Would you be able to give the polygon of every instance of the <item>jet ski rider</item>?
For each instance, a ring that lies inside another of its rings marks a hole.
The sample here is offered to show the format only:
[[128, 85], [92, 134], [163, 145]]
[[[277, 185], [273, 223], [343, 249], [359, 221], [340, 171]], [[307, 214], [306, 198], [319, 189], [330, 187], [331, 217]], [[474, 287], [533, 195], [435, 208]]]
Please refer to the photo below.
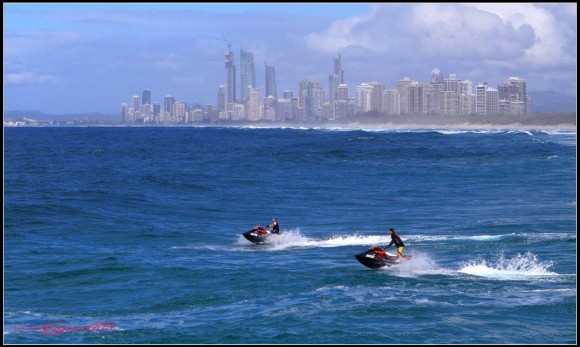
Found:
[[266, 228], [272, 227], [272, 231], [270, 232], [274, 233], [279, 234], [279, 225], [276, 218], [272, 218], [272, 223], [268, 225], [266, 225]]
[[404, 250], [404, 244], [399, 235], [395, 232], [393, 228], [390, 228], [388, 231], [389, 235], [391, 235], [391, 240], [390, 245], [386, 246], [385, 250], [389, 248], [390, 246], [394, 244], [398, 251], [397, 256], [402, 258], [402, 254]]

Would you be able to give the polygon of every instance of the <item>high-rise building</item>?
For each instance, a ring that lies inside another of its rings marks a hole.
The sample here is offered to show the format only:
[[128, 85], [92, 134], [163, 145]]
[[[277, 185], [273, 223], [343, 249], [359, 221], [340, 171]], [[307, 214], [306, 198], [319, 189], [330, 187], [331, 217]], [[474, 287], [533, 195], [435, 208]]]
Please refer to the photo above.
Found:
[[248, 87], [256, 88], [254, 57], [253, 53], [245, 51], [242, 48], [240, 51], [240, 100], [245, 101], [247, 97], [246, 92]]
[[373, 88], [371, 92], [371, 101], [370, 110], [373, 111], [382, 112], [382, 98], [384, 90], [384, 84], [377, 82], [372, 82], [368, 84]]
[[290, 90], [284, 90], [283, 95], [284, 99], [292, 99], [293, 95], [293, 92]]
[[261, 119], [260, 106], [260, 90], [257, 88], [248, 87], [246, 92], [247, 98], [245, 109], [246, 115], [246, 119], [250, 121], [256, 121]]
[[339, 84], [338, 88], [337, 89], [337, 100], [347, 100], [349, 99], [348, 92], [348, 85], [343, 83], [344, 84]]
[[404, 77], [402, 80], [398, 80], [397, 83], [396, 88], [399, 93], [400, 97], [400, 106], [401, 114], [405, 115], [410, 114], [409, 91], [410, 83], [415, 82], [408, 77]]
[[334, 120], [342, 120], [348, 118], [349, 114], [349, 101], [347, 100], [335, 100], [334, 105], [333, 112]]
[[[507, 82], [498, 85], [498, 94], [499, 100], [507, 101], [511, 103], [523, 103], [523, 114], [527, 114], [531, 113], [531, 110], [528, 104], [526, 85], [526, 81], [517, 77], [510, 77]], [[513, 110], [512, 114], [522, 114], [520, 111], [521, 107], [519, 106], [512, 108], [510, 107], [509, 109]]]
[[143, 91], [142, 96], [142, 105], [148, 104], [152, 104], [151, 101], [151, 91], [146, 89], [146, 90]]
[[433, 84], [444, 83], [444, 76], [442, 72], [438, 69], [436, 68], [431, 71], [431, 79], [430, 83]]
[[121, 106], [122, 106], [121, 113], [122, 118], [122, 122], [125, 123], [129, 122], [129, 107], [127, 103], [122, 103]]
[[424, 85], [416, 81], [409, 83], [408, 90], [409, 114], [414, 115], [420, 115], [425, 113], [425, 102]]
[[303, 109], [304, 115], [304, 120], [309, 121], [315, 120], [322, 110], [322, 106], [324, 102], [324, 91], [319, 82], [307, 78], [303, 80], [299, 83], [299, 107]]
[[173, 108], [172, 106], [173, 111], [172, 114], [174, 117], [174, 122], [180, 123], [184, 123], [187, 121], [186, 116], [186, 106], [185, 102], [181, 101], [178, 101], [173, 103]]
[[458, 116], [460, 111], [459, 99], [460, 95], [453, 91], [443, 91], [441, 93], [440, 110], [442, 115], [447, 116], [452, 116], [450, 117]]
[[471, 93], [470, 94], [464, 93], [466, 94], [460, 94], [459, 99], [459, 105], [460, 111], [459, 111], [461, 115], [472, 115], [476, 114], [476, 95], [475, 95]]
[[225, 72], [226, 76], [225, 81], [225, 100], [226, 104], [230, 103], [234, 103], [236, 101], [235, 86], [236, 85], [235, 78], [236, 75], [235, 72], [234, 55], [232, 49], [231, 51], [231, 46], [228, 45], [228, 50], [225, 54]]
[[495, 115], [499, 113], [498, 110], [498, 100], [499, 102], [498, 94], [498, 90], [490, 87], [488, 87], [485, 92], [486, 94], [486, 114], [489, 115]]
[[226, 89], [225, 85], [220, 85], [218, 90], [217, 97], [217, 110], [219, 114], [219, 111], [224, 111], [225, 109], [226, 99], [225, 97]]
[[293, 120], [294, 118], [293, 112], [292, 97], [288, 98], [280, 99], [279, 98], [276, 104], [276, 120], [278, 121], [282, 121]]
[[486, 100], [486, 95], [487, 85], [486, 83], [484, 84], [478, 84], [476, 87], [476, 98], [475, 113], [479, 115], [485, 115], [487, 110], [486, 105], [487, 105]]
[[361, 113], [370, 112], [372, 109], [372, 98], [373, 94], [374, 86], [367, 83], [362, 83], [357, 86], [355, 93], [355, 98], [356, 112]]
[[156, 101], [153, 105], [153, 116], [154, 122], [159, 122], [160, 120], [160, 109], [161, 111], [160, 104], [157, 102]]
[[424, 91], [427, 103], [427, 108], [424, 112], [433, 115], [438, 115], [442, 113], [442, 94], [445, 89], [445, 82], [443, 74], [440, 70], [435, 68], [431, 72], [431, 76], [430, 87], [428, 90]]
[[265, 62], [265, 78], [266, 86], [265, 95], [266, 93], [265, 97], [272, 96], [277, 100], [276, 81], [275, 74], [275, 70], [274, 66], [269, 65]]
[[329, 74], [329, 100], [331, 103], [337, 100], [337, 95], [339, 83], [339, 76], [335, 74], [331, 74], [330, 76]]
[[173, 116], [175, 115], [174, 111], [174, 107], [175, 99], [174, 97], [170, 95], [166, 95], [164, 98], [164, 102], [163, 115], [164, 121], [173, 121]]
[[139, 110], [139, 96], [137, 95], [135, 95], [131, 97], [131, 108], [133, 108], [135, 113]]
[[388, 115], [400, 115], [400, 97], [399, 92], [395, 89], [388, 89], [383, 92], [383, 103], [382, 112]]
[[473, 90], [473, 85], [472, 81], [468, 80], [463, 80], [460, 86], [460, 94], [474, 95]]
[[344, 73], [341, 66], [341, 58], [340, 54], [337, 54], [334, 58], [334, 75], [337, 75], [339, 79], [338, 84], [342, 84], [345, 83], [344, 78]]

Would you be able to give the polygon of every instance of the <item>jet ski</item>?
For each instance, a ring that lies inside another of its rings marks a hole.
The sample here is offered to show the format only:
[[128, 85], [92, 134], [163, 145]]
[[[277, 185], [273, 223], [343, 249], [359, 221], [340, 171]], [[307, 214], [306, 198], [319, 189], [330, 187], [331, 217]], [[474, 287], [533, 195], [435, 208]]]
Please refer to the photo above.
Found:
[[392, 266], [397, 265], [401, 263], [406, 260], [409, 260], [413, 257], [407, 256], [399, 257], [395, 254], [390, 253], [383, 250], [376, 246], [375, 246], [362, 253], [354, 256], [358, 261], [365, 266], [373, 269], [380, 268], [387, 266]]
[[256, 243], [264, 243], [270, 234], [266, 229], [258, 225], [259, 226], [255, 226], [250, 230], [242, 234], [245, 238], [251, 242]]

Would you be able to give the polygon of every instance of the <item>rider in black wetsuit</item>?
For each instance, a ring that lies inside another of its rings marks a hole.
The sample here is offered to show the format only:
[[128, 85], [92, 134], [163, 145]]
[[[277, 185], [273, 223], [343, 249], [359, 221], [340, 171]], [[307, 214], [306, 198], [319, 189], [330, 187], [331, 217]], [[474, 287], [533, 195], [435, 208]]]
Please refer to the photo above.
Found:
[[384, 249], [387, 249], [392, 245], [394, 244], [398, 251], [397, 257], [401, 257], [404, 249], [404, 244], [403, 242], [397, 233], [391, 228], [387, 231], [391, 236], [391, 240], [390, 244]]
[[279, 233], [279, 225], [276, 218], [272, 218], [272, 224], [267, 225], [266, 228], [271, 227], [272, 229], [272, 233], [280, 234]]

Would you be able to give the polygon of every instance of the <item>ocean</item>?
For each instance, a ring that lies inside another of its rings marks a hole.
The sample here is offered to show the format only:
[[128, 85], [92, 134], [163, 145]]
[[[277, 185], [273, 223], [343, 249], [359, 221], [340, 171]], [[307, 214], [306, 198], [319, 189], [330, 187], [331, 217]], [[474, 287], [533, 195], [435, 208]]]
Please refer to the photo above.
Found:
[[[332, 344], [573, 344], [577, 343], [576, 228], [576, 130], [484, 130], [251, 128], [199, 127], [77, 127], [13, 128], [4, 128], [4, 343], [65, 343]], [[373, 245], [385, 246], [390, 241], [387, 230], [393, 227], [406, 244], [405, 253], [414, 259], [392, 267], [369, 270], [353, 257]], [[271, 236], [265, 244], [252, 244], [240, 235], [254, 226], [268, 224], [276, 216], [283, 234]]]

